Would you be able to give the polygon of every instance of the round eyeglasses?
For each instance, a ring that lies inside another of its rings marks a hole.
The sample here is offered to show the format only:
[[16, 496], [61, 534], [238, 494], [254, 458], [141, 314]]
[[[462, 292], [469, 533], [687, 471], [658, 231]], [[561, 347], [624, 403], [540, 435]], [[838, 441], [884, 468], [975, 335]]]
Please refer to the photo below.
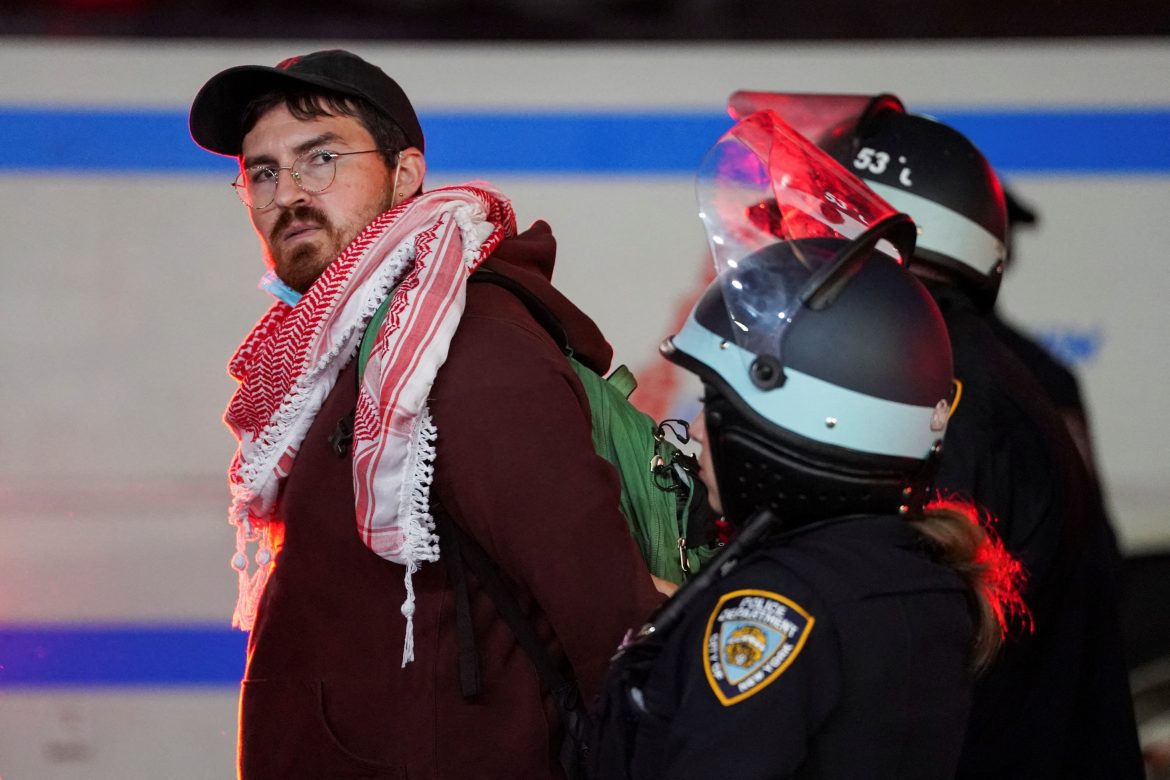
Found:
[[347, 152], [336, 152], [324, 149], [315, 149], [299, 156], [288, 166], [254, 165], [243, 170], [231, 184], [239, 198], [246, 206], [257, 210], [267, 208], [275, 199], [281, 170], [288, 170], [297, 186], [303, 191], [313, 194], [322, 193], [332, 184], [336, 176], [337, 159], [344, 156], [382, 152], [386, 150], [376, 149]]

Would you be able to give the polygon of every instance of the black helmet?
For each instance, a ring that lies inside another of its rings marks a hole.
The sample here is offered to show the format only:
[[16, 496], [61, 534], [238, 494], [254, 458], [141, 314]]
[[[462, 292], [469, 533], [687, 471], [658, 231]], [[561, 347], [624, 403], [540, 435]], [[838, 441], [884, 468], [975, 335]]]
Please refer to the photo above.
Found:
[[705, 157], [698, 179], [700, 209], [717, 269], [717, 278], [700, 299], [681, 331], [663, 344], [664, 356], [699, 375], [704, 384], [709, 443], [725, 515], [739, 525], [760, 509], [771, 508], [788, 524], [857, 513], [919, 512], [930, 488], [934, 465], [949, 414], [952, 380], [951, 351], [942, 318], [926, 290], [905, 268], [900, 257], [914, 244], [912, 224], [770, 112], [760, 112], [738, 122]]
[[732, 96], [728, 106], [733, 117], [765, 108], [773, 110], [802, 133], [867, 183], [879, 196], [914, 219], [919, 232], [913, 263], [927, 275], [964, 288], [981, 306], [993, 306], [1003, 274], [1007, 236], [1007, 215], [1002, 184], [981, 152], [963, 134], [932, 118], [908, 113], [896, 96], [812, 95], [740, 92]]

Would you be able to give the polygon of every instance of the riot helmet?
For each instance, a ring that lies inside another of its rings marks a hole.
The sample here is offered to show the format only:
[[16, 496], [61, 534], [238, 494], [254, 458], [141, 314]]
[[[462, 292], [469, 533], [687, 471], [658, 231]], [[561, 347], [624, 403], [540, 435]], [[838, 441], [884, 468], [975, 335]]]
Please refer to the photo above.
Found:
[[932, 118], [907, 112], [898, 97], [886, 94], [874, 96], [749, 92], [737, 92], [729, 99], [729, 112], [735, 117], [770, 108], [862, 180], [886, 201], [915, 220], [919, 232], [912, 268], [923, 275], [964, 289], [980, 307], [991, 308], [997, 295], [1007, 251], [1007, 217], [1003, 187], [987, 160], [972, 142], [956, 130]]
[[705, 156], [697, 178], [700, 217], [707, 233], [717, 276], [694, 307], [681, 331], [662, 344], [663, 355], [698, 375], [704, 386], [708, 441], [724, 513], [733, 525], [742, 524], [760, 509], [772, 509], [787, 525], [858, 513], [919, 513], [928, 495], [949, 412], [953, 385], [950, 346], [942, 318], [926, 290], [904, 267], [914, 241], [914, 225], [769, 110], [741, 119]]

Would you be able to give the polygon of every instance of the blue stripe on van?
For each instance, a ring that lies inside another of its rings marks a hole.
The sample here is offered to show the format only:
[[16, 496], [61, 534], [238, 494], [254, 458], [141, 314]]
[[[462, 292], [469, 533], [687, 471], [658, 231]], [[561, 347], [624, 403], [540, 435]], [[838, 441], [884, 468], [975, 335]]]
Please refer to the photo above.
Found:
[[940, 111], [938, 117], [963, 132], [977, 144], [997, 169], [1007, 173], [1072, 174], [1135, 174], [1170, 173], [1170, 109], [1128, 110], [1048, 110]]
[[51, 625], [0, 625], [0, 689], [43, 688], [236, 686], [242, 677], [246, 651], [247, 634], [224, 626], [190, 625], [97, 625], [55, 624]]
[[[423, 115], [429, 146], [428, 162], [433, 172], [529, 175], [691, 175], [705, 151], [731, 123], [721, 113], [578, 112], [431, 112]], [[5, 145], [0, 157], [0, 173], [231, 174], [234, 162], [200, 151], [190, 140], [183, 110], [128, 110], [0, 106], [0, 137]], [[1016, 174], [1170, 174], [1170, 108], [1121, 109], [988, 109], [937, 110], [937, 115], [971, 136], [1001, 171]]]

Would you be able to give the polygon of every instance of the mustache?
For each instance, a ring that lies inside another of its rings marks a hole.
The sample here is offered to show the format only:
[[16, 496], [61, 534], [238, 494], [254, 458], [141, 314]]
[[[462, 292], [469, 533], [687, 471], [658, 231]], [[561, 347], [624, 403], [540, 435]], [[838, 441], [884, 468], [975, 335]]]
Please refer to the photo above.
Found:
[[295, 221], [310, 223], [326, 229], [332, 229], [327, 217], [323, 212], [308, 205], [301, 204], [292, 209], [283, 211], [278, 218], [270, 232], [269, 237], [270, 242], [277, 243], [281, 234]]

